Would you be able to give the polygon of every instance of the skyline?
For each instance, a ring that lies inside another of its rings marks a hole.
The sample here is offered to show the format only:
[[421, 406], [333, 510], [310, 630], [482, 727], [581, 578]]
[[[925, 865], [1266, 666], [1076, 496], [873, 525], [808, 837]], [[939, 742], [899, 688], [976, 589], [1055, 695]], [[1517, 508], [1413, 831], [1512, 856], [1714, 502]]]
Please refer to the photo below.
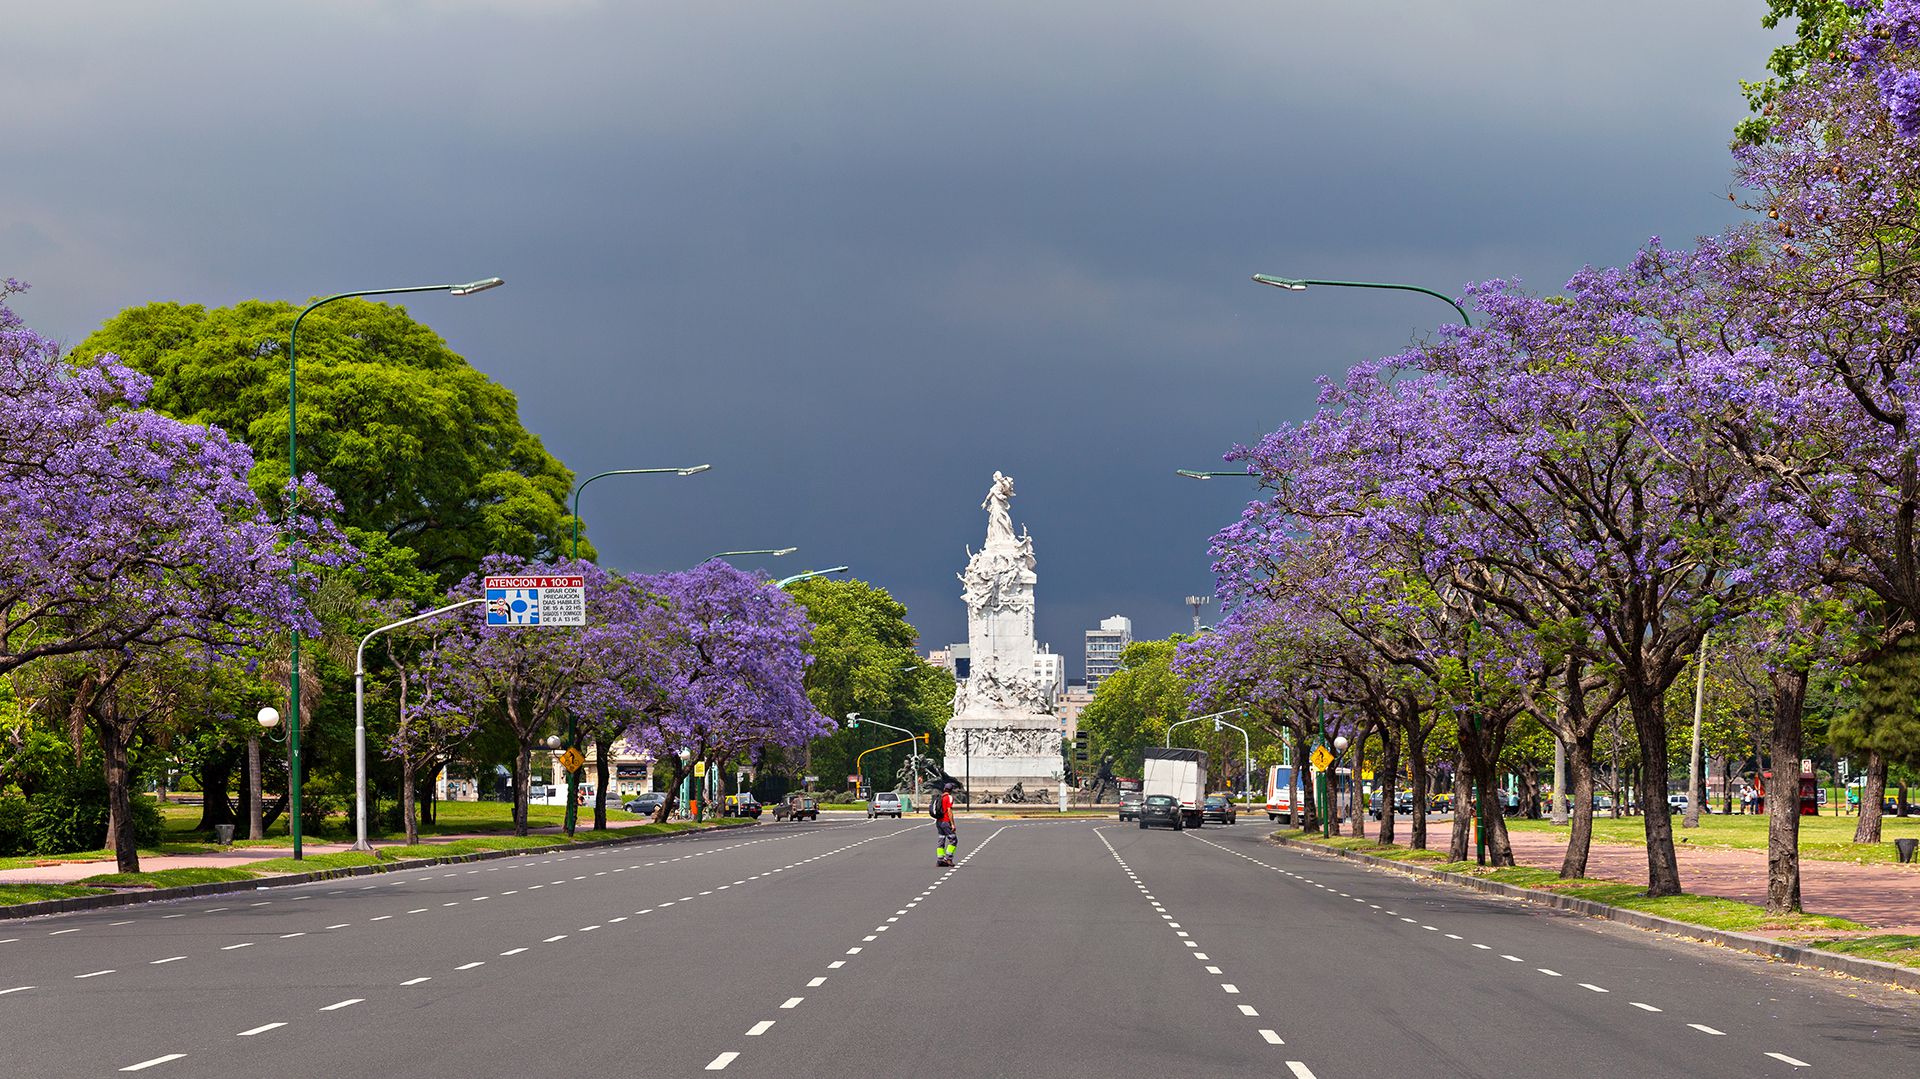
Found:
[[684, 567], [719, 549], [798, 546], [796, 554], [761, 565], [774, 576], [843, 563], [904, 601], [928, 651], [966, 637], [957, 574], [984, 531], [977, 504], [996, 468], [1017, 478], [1014, 518], [1036, 538], [1038, 636], [1079, 670], [1083, 630], [1123, 613], [1147, 639], [1190, 627], [1184, 595], [1212, 593], [1205, 543], [1245, 502], [1236, 481], [1177, 478], [1314, 407], [1314, 379], [1398, 350], [1454, 317], [1435, 299], [1328, 289], [1295, 296], [1249, 282], [1252, 273], [1405, 281], [1457, 296], [1468, 281], [1509, 276], [1549, 291], [1584, 264], [1620, 263], [1653, 234], [1680, 245], [1731, 222], [1729, 136], [1744, 111], [1738, 88], [1787, 34], [1760, 29], [1764, 3], [1634, 4], [1563, 11], [1505, 2], [1328, 10], [1232, 2], [1197, 10], [1137, 4], [976, 5], [963, 12], [886, 6], [367, 3], [308, 10], [110, 3], [11, 14], [0, 79], [16, 103], [0, 120], [16, 158], [0, 190], [0, 271], [35, 286], [15, 306], [33, 327], [73, 344], [122, 308], [164, 299], [211, 305], [500, 274], [509, 286], [470, 302], [421, 297], [407, 309], [519, 398], [522, 419], [580, 478], [608, 468], [714, 463], [707, 476], [594, 489], [582, 512], [605, 565], [637, 571]]

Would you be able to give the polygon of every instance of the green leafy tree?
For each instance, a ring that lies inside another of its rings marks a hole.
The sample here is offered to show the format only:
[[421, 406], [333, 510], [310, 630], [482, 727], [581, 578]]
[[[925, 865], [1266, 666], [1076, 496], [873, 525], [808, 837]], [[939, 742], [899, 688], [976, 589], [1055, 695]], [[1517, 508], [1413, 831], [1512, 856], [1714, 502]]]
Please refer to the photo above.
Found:
[[[1177, 646], [1190, 638], [1179, 634], [1165, 640], [1135, 641], [1122, 653], [1120, 669], [1101, 682], [1078, 721], [1080, 730], [1089, 732], [1096, 755], [1112, 754], [1115, 773], [1140, 776], [1145, 746], [1164, 744], [1169, 724], [1188, 716], [1195, 693], [1189, 681], [1172, 668]], [[1209, 724], [1193, 724], [1179, 732], [1183, 745], [1199, 745], [1217, 737]], [[1190, 730], [1206, 726], [1207, 730], [1188, 737]], [[1234, 734], [1236, 748], [1240, 739]]]
[[[514, 395], [471, 366], [401, 306], [348, 299], [318, 309], [301, 323], [299, 370], [301, 468], [318, 475], [340, 500], [342, 524], [384, 535], [417, 553], [417, 566], [447, 584], [471, 572], [483, 556], [499, 553], [545, 562], [567, 554], [572, 521], [566, 506], [573, 476], [519, 421]], [[113, 317], [73, 351], [78, 363], [108, 352], [155, 379], [148, 406], [182, 420], [219, 426], [250, 444], [258, 461], [249, 479], [264, 499], [278, 499], [286, 481], [288, 334], [300, 308], [285, 302], [248, 301], [225, 309], [163, 302], [128, 309]]]
[[1768, 0], [1768, 13], [1761, 18], [1762, 27], [1775, 30], [1784, 21], [1793, 20], [1795, 36], [1792, 41], [1775, 47], [1766, 64], [1770, 77], [1753, 82], [1741, 81], [1742, 90], [1753, 115], [1736, 125], [1736, 142], [1746, 144], [1762, 143], [1771, 138], [1773, 105], [1780, 91], [1792, 85], [1814, 64], [1840, 57], [1843, 37], [1859, 23], [1860, 12], [1843, 0]]

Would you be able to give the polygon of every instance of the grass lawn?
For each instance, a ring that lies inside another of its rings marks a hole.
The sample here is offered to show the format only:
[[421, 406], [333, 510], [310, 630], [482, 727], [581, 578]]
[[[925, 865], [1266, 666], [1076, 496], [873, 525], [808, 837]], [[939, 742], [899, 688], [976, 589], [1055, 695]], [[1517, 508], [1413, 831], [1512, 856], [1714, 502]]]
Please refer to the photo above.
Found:
[[52, 899], [59, 899], [98, 894], [102, 894], [106, 889], [73, 885], [41, 884], [0, 884], [0, 906], [28, 903]]
[[[1897, 862], [1893, 839], [1907, 837], [1920, 838], [1920, 816], [1884, 818], [1881, 844], [1853, 844], [1856, 817], [1824, 815], [1801, 818], [1800, 850], [1803, 857], [1818, 860], [1852, 862]], [[1702, 815], [1699, 829], [1683, 829], [1676, 814], [1673, 824], [1676, 840], [1688, 845], [1711, 848], [1765, 850], [1767, 845], [1767, 819], [1764, 815]], [[1594, 822], [1594, 842], [1645, 845], [1644, 820], [1640, 817], [1613, 818], [1596, 815]], [[1567, 834], [1570, 826], [1557, 826], [1546, 820], [1507, 819], [1508, 830]]]
[[108, 873], [85, 878], [78, 884], [117, 887], [170, 887], [199, 884], [250, 880], [256, 875], [244, 869], [211, 867], [189, 867], [137, 873]]
[[1920, 935], [1902, 934], [1885, 934], [1848, 938], [1813, 939], [1806, 942], [1812, 946], [1831, 951], [1913, 967], [1920, 967]]

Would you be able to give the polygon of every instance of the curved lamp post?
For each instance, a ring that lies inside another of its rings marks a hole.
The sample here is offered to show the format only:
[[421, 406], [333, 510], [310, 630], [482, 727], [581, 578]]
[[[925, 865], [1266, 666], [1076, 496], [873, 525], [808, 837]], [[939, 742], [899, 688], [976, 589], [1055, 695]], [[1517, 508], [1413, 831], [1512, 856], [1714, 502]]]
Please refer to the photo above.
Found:
[[1183, 477], [1196, 480], [1207, 481], [1217, 477], [1253, 478], [1254, 473], [1246, 471], [1214, 471], [1177, 469], [1176, 474]]
[[777, 549], [734, 550], [718, 552], [703, 559], [701, 564], [721, 559], [742, 556], [755, 556], [764, 555], [774, 557], [782, 557], [796, 552], [798, 547], [785, 547]]
[[[289, 428], [288, 458], [289, 468], [286, 520], [290, 526], [297, 512], [298, 473], [297, 462], [297, 335], [301, 323], [307, 315], [319, 307], [348, 298], [428, 292], [445, 292], [455, 296], [472, 295], [505, 284], [498, 276], [461, 284], [446, 284], [358, 290], [327, 296], [308, 305], [295, 319], [289, 337], [289, 378], [288, 382]], [[302, 859], [301, 808], [301, 766], [299, 746], [300, 688], [299, 684], [301, 635], [297, 626], [292, 633], [289, 681], [288, 745], [290, 774], [289, 787], [290, 830], [293, 842], [293, 859]], [[298, 547], [293, 541], [289, 527], [289, 579], [298, 594]]]
[[[712, 465], [705, 463], [693, 466], [681, 467], [606, 470], [588, 477], [577, 485], [572, 495], [572, 538], [571, 559], [577, 563], [580, 531], [580, 497], [586, 486], [598, 479], [616, 475], [647, 475], [670, 474], [682, 477], [692, 476], [709, 470]], [[581, 770], [571, 768], [567, 773], [568, 796], [564, 814], [564, 829], [569, 838], [573, 836], [577, 826], [578, 788]], [[565, 744], [571, 748], [577, 745], [577, 723], [570, 709]]]
[[781, 579], [775, 582], [775, 587], [784, 589], [793, 584], [801, 581], [833, 574], [850, 572], [850, 567], [842, 565], [828, 568], [808, 571]]
[[1460, 304], [1442, 293], [1419, 286], [1399, 283], [1287, 278], [1255, 273], [1252, 278], [1255, 282], [1295, 292], [1307, 290], [1310, 286], [1344, 287], [1395, 290], [1421, 293], [1439, 299], [1448, 304], [1468, 327], [1472, 325], [1468, 314]]
[[364, 651], [369, 642], [377, 635], [468, 606], [485, 603], [484, 596], [460, 601], [376, 628], [362, 638], [356, 651], [354, 679], [355, 691], [356, 839], [352, 850], [368, 851], [373, 849], [368, 839], [366, 737], [364, 714]]

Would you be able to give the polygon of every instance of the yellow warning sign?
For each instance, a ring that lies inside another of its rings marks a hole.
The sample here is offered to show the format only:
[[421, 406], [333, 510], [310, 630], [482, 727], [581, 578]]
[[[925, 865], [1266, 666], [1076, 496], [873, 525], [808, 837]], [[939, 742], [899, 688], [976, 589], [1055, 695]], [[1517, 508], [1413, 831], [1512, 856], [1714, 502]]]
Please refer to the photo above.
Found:
[[1324, 746], [1317, 746], [1311, 755], [1310, 759], [1314, 769], [1324, 771], [1330, 766], [1333, 760], [1333, 754]]
[[705, 777], [707, 770], [707, 762], [703, 760], [694, 762], [694, 769], [693, 773], [695, 777]]
[[570, 748], [561, 754], [559, 760], [564, 770], [570, 773], [578, 770], [584, 766], [585, 756], [576, 748]]

